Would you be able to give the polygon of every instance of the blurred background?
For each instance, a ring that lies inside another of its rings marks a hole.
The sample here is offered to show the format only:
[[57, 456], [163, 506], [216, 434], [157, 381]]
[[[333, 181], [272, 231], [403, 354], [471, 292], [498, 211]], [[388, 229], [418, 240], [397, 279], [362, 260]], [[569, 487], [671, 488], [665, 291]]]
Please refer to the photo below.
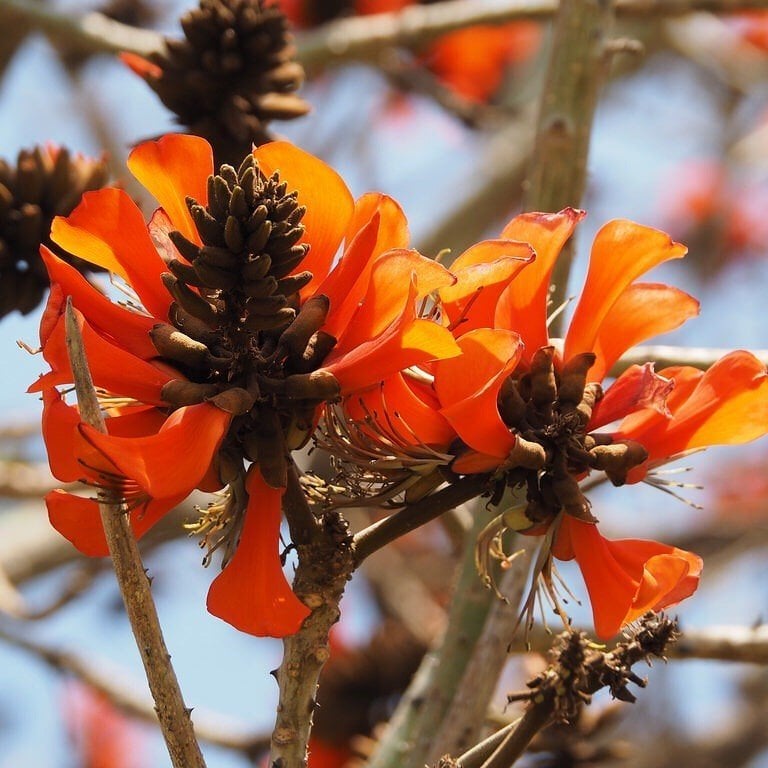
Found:
[[[721, 17], [703, 13], [619, 23], [619, 33], [642, 42], [643, 55], [620, 55], [599, 104], [589, 160], [588, 217], [580, 226], [570, 294], [577, 294], [594, 232], [610, 218], [625, 217], [668, 231], [691, 248], [686, 259], [658, 269], [653, 278], [684, 288], [703, 303], [700, 317], [664, 339], [664, 343], [724, 348], [768, 349], [765, 297], [768, 290], [768, 14]], [[38, 430], [40, 403], [24, 389], [43, 371], [40, 359], [16, 345], [36, 346], [41, 306], [14, 308], [7, 297], [0, 326], [0, 768], [144, 768], [169, 764], [156, 728], [97, 694], [88, 681], [108, 683], [126, 710], [146, 709], [145, 683], [115, 583], [104, 563], [83, 561], [48, 525], [41, 496], [57, 483], [49, 476]], [[300, 93], [312, 111], [296, 120], [271, 123], [271, 129], [338, 168], [355, 195], [374, 189], [392, 194], [405, 207], [415, 245], [428, 256], [448, 247], [456, 254], [483, 236], [494, 236], [517, 210], [549, 39], [548, 25], [527, 22], [496, 29], [493, 37], [441, 41], [416, 51], [391, 50], [371, 64], [314, 65]], [[439, 634], [456, 557], [451, 538], [438, 523], [377, 554], [348, 587], [319, 715], [313, 767], [343, 765], [353, 754], [365, 754], [428, 643]], [[608, 537], [649, 536], [703, 554], [706, 566], [699, 593], [678, 609], [683, 628], [759, 626], [768, 614], [768, 444], [724, 449], [688, 457], [674, 466], [691, 467], [680, 480], [703, 486], [675, 489], [682, 500], [645, 484], [632, 490], [600, 487], [590, 497]], [[757, 665], [681, 659], [649, 669], [650, 683], [637, 704], [616, 706], [601, 697], [567, 736], [552, 730], [536, 743], [540, 752], [529, 757], [529, 765], [768, 766], [768, 672]], [[181, 127], [142, 79], [115, 57], [57, 43], [37, 31], [23, 4], [0, 2], [0, 155], [13, 169], [20, 151], [51, 143], [96, 159], [107, 153], [105, 175], [140, 196], [125, 170], [125, 157], [134, 143]], [[268, 672], [280, 663], [281, 643], [244, 636], [205, 612], [205, 594], [213, 574], [200, 567], [201, 551], [182, 533], [178, 522], [195, 517], [192, 500], [144, 544], [167, 641], [188, 702], [211, 738], [203, 742], [210, 768], [234, 768], [257, 763], [274, 717], [276, 684]], [[73, 2], [43, 4], [46, 12], [74, 18], [99, 9], [123, 22], [181, 37], [178, 19], [191, 5], [177, 1], [112, 0], [107, 8]], [[504, 695], [541, 669], [541, 655], [515, 654], [500, 685], [498, 717], [514, 716], [514, 706], [504, 711]], [[333, 22], [337, 4], [285, 2], [285, 10], [311, 35], [310, 27]], [[576, 597], [585, 597], [578, 571], [561, 568]], [[570, 604], [575, 624], [589, 626], [589, 607]], [[378, 10], [361, 2], [340, 12]]]

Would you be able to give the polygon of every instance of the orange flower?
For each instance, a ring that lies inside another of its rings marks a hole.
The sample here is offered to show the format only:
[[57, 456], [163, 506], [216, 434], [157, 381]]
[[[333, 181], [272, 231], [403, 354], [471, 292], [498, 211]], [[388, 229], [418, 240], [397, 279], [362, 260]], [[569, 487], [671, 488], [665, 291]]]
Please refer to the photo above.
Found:
[[[29, 390], [43, 392], [46, 441], [54, 475], [119, 492], [131, 510], [134, 530], [139, 536], [193, 490], [229, 489], [225, 501], [210, 506], [199, 525], [211, 550], [225, 546], [225, 572], [211, 586], [210, 611], [246, 632], [282, 636], [296, 631], [309, 610], [294, 596], [282, 573], [278, 549], [279, 513], [290, 451], [305, 444], [312, 433], [321, 402], [375, 383], [409, 366], [460, 353], [449, 330], [417, 316], [416, 303], [456, 280], [446, 269], [406, 248], [409, 229], [399, 205], [385, 195], [370, 193], [355, 202], [341, 178], [323, 162], [283, 141], [261, 146], [236, 170], [226, 165], [214, 176], [211, 149], [202, 138], [175, 135], [139, 145], [130, 155], [128, 167], [161, 204], [147, 227], [138, 208], [123, 190], [107, 189], [87, 194], [69, 217], [55, 219], [51, 239], [65, 249], [121, 278], [131, 298], [127, 304], [114, 303], [53, 254], [43, 252], [52, 282], [51, 297], [41, 322], [41, 351], [50, 368]], [[106, 436], [81, 423], [76, 408], [66, 405], [54, 387], [73, 381], [65, 343], [63, 308], [66, 297], [72, 297], [94, 382], [108, 411]], [[88, 555], [106, 553], [96, 501], [56, 492], [47, 497], [52, 524]]]
[[[505, 227], [499, 240], [477, 244], [452, 264], [457, 283], [439, 290], [442, 312], [462, 351], [461, 356], [432, 363], [432, 386], [399, 374], [377, 390], [347, 398], [345, 408], [354, 420], [376, 425], [390, 445], [426, 444], [439, 454], [452, 453], [451, 469], [458, 474], [486, 473], [498, 499], [506, 487], [517, 488], [523, 500], [519, 515], [507, 514], [505, 524], [546, 538], [547, 553], [536, 571], [556, 606], [550, 556], [577, 560], [588, 585], [598, 634], [609, 637], [646, 610], [669, 606], [694, 591], [701, 565], [697, 556], [653, 542], [603, 540], [579, 483], [591, 471], [603, 471], [615, 485], [641, 480], [651, 468], [689, 449], [715, 444], [746, 442], [768, 432], [768, 389], [765, 367], [748, 352], [733, 352], [705, 373], [681, 367], [655, 373], [652, 364], [631, 366], [603, 392], [601, 383], [615, 362], [633, 345], [675, 328], [698, 313], [698, 302], [680, 290], [662, 284], [636, 282], [642, 274], [666, 260], [683, 257], [686, 249], [663, 233], [628, 221], [613, 221], [602, 228], [595, 238], [585, 284], [563, 340], [549, 338], [547, 323], [550, 276], [559, 253], [584, 213], [569, 208], [557, 214], [528, 213], [518, 216]], [[606, 573], [614, 573], [612, 589], [604, 586]], [[598, 431], [620, 420], [618, 430]]]

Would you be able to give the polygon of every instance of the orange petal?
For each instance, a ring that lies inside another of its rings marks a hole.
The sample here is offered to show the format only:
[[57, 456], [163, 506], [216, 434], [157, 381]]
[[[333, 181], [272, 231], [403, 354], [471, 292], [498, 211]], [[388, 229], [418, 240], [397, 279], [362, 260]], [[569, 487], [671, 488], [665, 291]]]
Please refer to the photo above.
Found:
[[442, 305], [452, 326], [462, 323], [454, 330], [462, 334], [479, 327], [493, 327], [498, 298], [513, 278], [536, 257], [530, 244], [506, 240], [488, 240], [474, 245], [458, 257], [451, 265], [450, 269], [457, 279], [456, 283], [439, 290]]
[[52, 240], [67, 251], [120, 276], [132, 286], [146, 309], [157, 318], [166, 320], [171, 298], [159, 276], [168, 270], [152, 243], [141, 212], [124, 190], [105, 188], [84, 194], [80, 203], [68, 217], [55, 217], [51, 231]]
[[593, 350], [596, 341], [602, 332], [604, 342], [612, 330], [607, 324], [603, 327], [610, 310], [629, 285], [641, 275], [667, 260], [681, 258], [687, 253], [687, 247], [673, 241], [666, 233], [625, 220], [615, 220], [603, 226], [597, 234], [593, 245], [585, 284], [566, 336], [564, 355], [565, 361], [577, 354]]
[[[159, 405], [163, 403], [160, 393], [163, 386], [170, 380], [181, 376], [165, 365], [147, 362], [122, 349], [103, 337], [86, 322], [81, 313], [75, 310], [76, 316], [91, 374], [95, 385], [112, 393], [134, 398], [145, 403]], [[43, 355], [52, 370], [38, 379], [27, 391], [34, 392], [73, 381], [66, 344], [65, 318], [62, 314], [43, 347]]]
[[379, 255], [390, 250], [403, 248], [407, 245], [409, 237], [407, 223], [400, 207], [391, 197], [377, 193], [369, 193], [356, 200], [354, 213], [345, 237], [347, 245], [343, 256], [317, 289], [317, 293], [329, 297], [331, 307], [324, 330], [338, 339], [362, 300], [369, 283], [373, 265]]
[[128, 157], [127, 165], [134, 176], [155, 198], [178, 230], [189, 240], [200, 244], [200, 238], [185, 201], [188, 195], [202, 205], [207, 205], [207, 179], [213, 172], [213, 155], [211, 147], [205, 139], [195, 136], [176, 134], [169, 134], [156, 141], [147, 141], [135, 147]]
[[81, 430], [84, 437], [116, 466], [125, 477], [136, 482], [147, 494], [155, 498], [186, 495], [199, 485], [209, 468], [213, 457], [226, 433], [231, 416], [213, 405], [203, 403], [177, 409], [169, 416], [160, 430], [155, 434], [142, 437], [123, 437], [103, 434], [86, 425], [82, 425]]
[[628, 349], [648, 339], [671, 331], [699, 313], [699, 302], [689, 294], [667, 285], [652, 283], [635, 283], [627, 287], [608, 311], [598, 330], [592, 347], [587, 350], [596, 352], [597, 360], [589, 372], [590, 381], [601, 381], [613, 365]]
[[623, 372], [607, 390], [604, 396], [597, 404], [588, 425], [588, 431], [592, 431], [641, 409], [651, 409], [667, 419], [671, 416], [667, 403], [670, 394], [674, 388], [674, 381], [655, 373], [653, 363], [647, 363], [642, 366], [633, 365]]
[[424, 59], [427, 65], [438, 77], [464, 98], [476, 102], [487, 102], [500, 87], [507, 64], [529, 56], [539, 43], [540, 31], [532, 24], [518, 23], [498, 26], [478, 25], [446, 34], [429, 47]]
[[307, 296], [312, 294], [329, 272], [334, 258], [352, 217], [354, 209], [353, 198], [342, 178], [324, 162], [287, 142], [281, 141], [262, 145], [254, 150], [254, 155], [262, 171], [269, 176], [275, 171], [279, 172], [281, 180], [287, 182], [289, 191], [298, 190], [298, 202], [308, 209], [301, 223], [305, 226], [305, 234], [299, 242], [310, 244], [310, 251], [300, 266], [300, 270], [310, 270], [315, 278], [303, 291]]
[[530, 243], [536, 254], [534, 262], [521, 272], [502, 294], [498, 302], [494, 326], [519, 332], [526, 346], [524, 356], [527, 360], [539, 348], [548, 344], [547, 321], [547, 303], [551, 273], [562, 248], [572, 234], [577, 224], [586, 215], [583, 211], [567, 208], [557, 214], [537, 213], [524, 213], [511, 220], [501, 233], [502, 238]]
[[[46, 495], [45, 500], [51, 525], [66, 538], [83, 554], [94, 557], [107, 556], [109, 552], [101, 520], [98, 503], [95, 499], [78, 496], [59, 490], [55, 490]], [[184, 498], [177, 497], [168, 499], [151, 499], [130, 512], [131, 527], [136, 538], [140, 538]]]
[[118, 58], [136, 74], [145, 79], [155, 79], [162, 77], [162, 69], [158, 65], [154, 64], [143, 57], [134, 53], [123, 51], [118, 54]]
[[349, 350], [379, 335], [405, 311], [406, 306], [412, 307], [414, 302], [454, 282], [455, 278], [445, 267], [413, 250], [397, 250], [384, 253], [375, 260], [372, 267], [370, 280], [361, 305], [339, 337], [337, 348], [339, 352]]
[[349, 222], [345, 237], [346, 242], [351, 242], [360, 230], [376, 215], [380, 217], [379, 237], [377, 246], [374, 251], [374, 255], [396, 248], [407, 248], [410, 237], [407, 219], [401, 207], [398, 202], [386, 194], [374, 192], [364, 194], [355, 201], [353, 215]]
[[581, 571], [590, 596], [596, 632], [600, 638], [607, 639], [613, 636], [626, 624], [636, 619], [648, 610], [661, 610], [691, 595], [697, 588], [702, 561], [695, 555], [654, 541], [634, 540], [609, 541], [601, 536], [596, 526], [565, 516], [557, 535], [566, 537]]
[[279, 555], [279, 543], [282, 491], [271, 488], [265, 483], [257, 466], [253, 465], [249, 471], [246, 484], [249, 500], [242, 531], [235, 554], [219, 576], [212, 582], [208, 595], [207, 606], [210, 613], [222, 619], [241, 631], [258, 636], [283, 637], [293, 634], [298, 630], [310, 611], [294, 594], [284, 575]]
[[382, 432], [394, 443], [404, 445], [424, 444], [445, 449], [456, 434], [443, 416], [438, 412], [439, 404], [434, 395], [418, 386], [412, 386], [410, 378], [398, 372], [383, 381], [380, 386], [363, 391], [347, 398], [344, 404], [345, 414], [363, 429], [367, 429], [366, 420], [373, 418], [377, 434]]
[[460, 438], [470, 447], [482, 453], [502, 458], [506, 456], [515, 444], [515, 437], [502, 420], [498, 410], [497, 400], [502, 384], [518, 364], [522, 351], [522, 345], [519, 335], [507, 330], [482, 328], [471, 331], [458, 339], [458, 344], [462, 352], [462, 356], [436, 362], [434, 366], [435, 389], [442, 406], [441, 413], [456, 431]]
[[[87, 320], [102, 336], [113, 337], [119, 346], [132, 354], [145, 360], [157, 356], [157, 351], [150, 338], [149, 333], [157, 319], [145, 316], [112, 302], [84, 278], [82, 274], [54, 254], [44, 246], [41, 246], [41, 256], [47, 268], [51, 282], [60, 286], [64, 296], [71, 296], [75, 307], [80, 310]], [[55, 323], [45, 332], [41, 331], [41, 343], [45, 343], [47, 335], [55, 327]]]

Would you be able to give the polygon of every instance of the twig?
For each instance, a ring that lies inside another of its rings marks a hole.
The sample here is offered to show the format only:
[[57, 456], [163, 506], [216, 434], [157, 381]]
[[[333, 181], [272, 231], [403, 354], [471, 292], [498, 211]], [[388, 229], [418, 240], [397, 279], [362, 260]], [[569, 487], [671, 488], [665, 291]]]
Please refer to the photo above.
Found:
[[[768, 665], [768, 625], [764, 624], [756, 627], [729, 625], [684, 630], [675, 644], [668, 649], [668, 657], [672, 659], [695, 659]], [[537, 625], [526, 638], [515, 638], [510, 647], [512, 653], [525, 653], [529, 652], [546, 653], [551, 649], [554, 639], [551, 633], [545, 631], [543, 627]]]
[[[587, 160], [594, 115], [601, 86], [606, 78], [610, 61], [606, 45], [613, 21], [613, 0], [562, 0], [556, 19], [551, 44], [551, 55], [540, 102], [534, 151], [525, 185], [523, 210], [554, 212], [569, 206], [578, 208], [583, 197], [587, 175]], [[565, 299], [573, 252], [571, 245], [565, 247], [557, 260], [553, 273], [553, 306], [559, 307]], [[562, 315], [551, 323], [551, 335], [558, 336]]]
[[[297, 541], [298, 564], [293, 587], [296, 595], [313, 610], [296, 634], [284, 639], [284, 658], [276, 674], [279, 687], [279, 700], [270, 749], [270, 765], [281, 768], [305, 768], [307, 759], [307, 750], [319, 675], [329, 657], [329, 631], [339, 618], [339, 604], [347, 581], [353, 569], [351, 539], [346, 523], [337, 511], [325, 514], [321, 526], [303, 528], [302, 540]], [[302, 492], [285, 494], [283, 501], [286, 517], [290, 520], [307, 520], [311, 513]]]
[[[334, 21], [298, 37], [298, 61], [308, 69], [340, 65], [352, 61], [376, 60], [383, 50], [393, 47], [418, 47], [445, 33], [477, 24], [500, 24], [513, 21], [550, 19], [557, 9], [557, 0], [509, 0], [503, 3], [491, 3], [474, 0], [455, 0], [422, 6], [411, 6], [397, 12]], [[114, 53], [127, 50], [145, 56], [164, 47], [164, 38], [160, 33], [119, 23], [96, 11], [80, 16], [60, 13], [34, 0], [0, 0], [0, 16], [15, 16], [54, 37], [61, 37], [81, 53]], [[616, 7], [618, 15], [630, 17], [674, 17], [697, 11], [727, 14], [768, 8], [768, 0], [618, 0]]]
[[491, 518], [491, 512], [481, 508], [475, 511], [473, 527], [469, 534], [454, 595], [451, 602], [447, 628], [439, 647], [427, 655], [396, 710], [370, 763], [368, 768], [423, 768], [435, 734], [447, 711], [463, 676], [463, 670], [482, 631], [495, 596], [483, 586], [475, 568], [475, 541], [477, 536]]
[[[498, 684], [499, 677], [508, 657], [508, 647], [519, 621], [519, 607], [527, 582], [527, 576], [530, 560], [527, 552], [514, 559], [498, 584], [501, 593], [507, 598], [507, 603], [499, 599], [494, 600], [484, 628], [474, 647], [451, 705], [435, 735], [432, 750], [428, 756], [428, 763], [436, 762], [443, 753], [459, 754], [477, 741], [486, 720], [488, 705]], [[509, 542], [510, 549], [515, 551], [522, 543], [519, 538], [516, 542]], [[529, 537], [524, 544], [530, 550], [537, 542]]]
[[469, 749], [456, 760], [456, 764], [457, 768], [479, 768], [513, 730], [517, 727], [519, 720], [515, 721], [504, 726], [470, 749]]
[[636, 700], [627, 687], [629, 682], [644, 686], [644, 681], [631, 671], [633, 664], [654, 657], [663, 658], [677, 636], [676, 624], [663, 617], [658, 618], [650, 614], [644, 618], [640, 628], [630, 641], [620, 644], [611, 652], [605, 653], [595, 649], [583, 634], [574, 632], [566, 633], [560, 636], [556, 659], [544, 673], [527, 685], [531, 690], [518, 696], [508, 696], [509, 700], [528, 700], [528, 706], [516, 727], [508, 733], [493, 753], [486, 759], [481, 768], [508, 768], [514, 765], [537, 733], [553, 719], [571, 723], [584, 702], [601, 689], [607, 686], [614, 698], [630, 702]]
[[[103, 503], [99, 504], [100, 514], [120, 591], [145, 670], [154, 701], [160, 725], [174, 768], [205, 768], [205, 762], [196, 740], [190, 717], [190, 711], [185, 705], [176, 675], [163, 636], [146, 572], [124, 508], [114, 493], [102, 493]], [[70, 298], [68, 298], [65, 315], [66, 341], [82, 420], [99, 431], [106, 432], [104, 421], [90, 374], [77, 321]]]
[[[658, 369], [669, 366], [686, 365], [705, 370], [711, 366], [718, 360], [733, 350], [733, 349], [701, 347], [684, 347], [660, 345], [642, 345], [633, 348], [623, 356], [614, 366], [611, 371], [611, 375], [618, 375], [632, 365], [653, 361]], [[768, 365], [768, 349], [751, 351], [761, 362]]]
[[[73, 676], [88, 686], [103, 694], [119, 709], [127, 714], [148, 722], [157, 723], [157, 716], [150, 697], [138, 692], [138, 685], [127, 673], [89, 655], [87, 660], [79, 655], [58, 649], [24, 637], [0, 627], [0, 639], [11, 645], [29, 652], [59, 673]], [[263, 752], [268, 748], [269, 738], [267, 734], [250, 733], [245, 725], [232, 722], [229, 718], [217, 713], [205, 712], [196, 708], [193, 715], [195, 733], [199, 739], [213, 745], [253, 755]]]
[[467, 475], [441, 490], [413, 504], [406, 506], [372, 525], [355, 535], [353, 541], [355, 565], [359, 565], [363, 560], [375, 551], [399, 537], [429, 522], [445, 512], [479, 495], [486, 487], [487, 477], [483, 475]]

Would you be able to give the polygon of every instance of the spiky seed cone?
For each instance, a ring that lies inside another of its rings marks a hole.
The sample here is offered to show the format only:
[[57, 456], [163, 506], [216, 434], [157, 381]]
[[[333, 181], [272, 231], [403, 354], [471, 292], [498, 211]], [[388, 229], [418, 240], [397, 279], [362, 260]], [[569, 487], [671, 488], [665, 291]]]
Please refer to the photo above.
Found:
[[39, 253], [41, 243], [51, 247], [81, 272], [96, 269], [89, 264], [54, 247], [49, 238], [51, 223], [54, 217], [71, 213], [84, 192], [102, 187], [107, 181], [107, 168], [104, 160], [73, 156], [64, 148], [37, 147], [31, 150], [21, 150], [15, 167], [0, 158], [0, 318], [17, 309], [24, 315], [33, 310], [42, 300], [48, 285], [48, 276]]
[[167, 51], [149, 57], [155, 67], [141, 73], [165, 105], [177, 115], [178, 121], [211, 142], [218, 162], [228, 162], [235, 165], [250, 151], [252, 144], [261, 144], [272, 139], [267, 124], [273, 120], [286, 120], [302, 116], [309, 111], [309, 105], [294, 93], [304, 80], [302, 66], [293, 60], [295, 51], [286, 18], [272, 0], [201, 0], [200, 6], [184, 15], [181, 22], [185, 37], [181, 40], [166, 40]]

